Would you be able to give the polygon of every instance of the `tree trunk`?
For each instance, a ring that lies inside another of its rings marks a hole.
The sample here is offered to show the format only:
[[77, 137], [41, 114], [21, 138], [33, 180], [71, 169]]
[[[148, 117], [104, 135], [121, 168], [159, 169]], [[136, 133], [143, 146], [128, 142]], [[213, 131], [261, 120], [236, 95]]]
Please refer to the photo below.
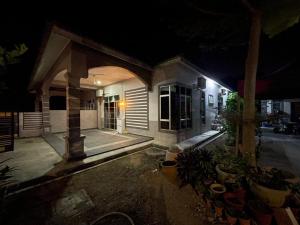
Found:
[[255, 99], [256, 77], [257, 69], [259, 54], [259, 49], [261, 29], [261, 14], [258, 10], [257, 12], [251, 12], [251, 27], [249, 40], [248, 53], [246, 61], [245, 70], [244, 93], [244, 99], [243, 122], [243, 134], [242, 138], [243, 152], [244, 156], [248, 159], [251, 166], [256, 166], [256, 162], [255, 151], [256, 148], [255, 143], [255, 127], [256, 129], [255, 120]]

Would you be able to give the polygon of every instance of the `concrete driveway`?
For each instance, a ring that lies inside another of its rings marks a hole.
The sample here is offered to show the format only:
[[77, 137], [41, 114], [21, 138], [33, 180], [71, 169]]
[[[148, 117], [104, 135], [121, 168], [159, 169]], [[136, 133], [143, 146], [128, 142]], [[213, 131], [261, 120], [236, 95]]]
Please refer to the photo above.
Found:
[[261, 156], [259, 160], [259, 164], [268, 166], [272, 166], [283, 169], [288, 170], [292, 172], [300, 177], [300, 136], [279, 134], [276, 134], [270, 131], [264, 131], [262, 139], [262, 151]]

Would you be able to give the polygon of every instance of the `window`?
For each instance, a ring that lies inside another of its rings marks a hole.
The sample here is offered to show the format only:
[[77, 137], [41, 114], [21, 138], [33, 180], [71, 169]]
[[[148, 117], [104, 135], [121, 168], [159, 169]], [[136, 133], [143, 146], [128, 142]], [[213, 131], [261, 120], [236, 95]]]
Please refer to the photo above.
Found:
[[203, 91], [201, 91], [200, 107], [200, 113], [202, 124], [205, 124], [206, 122], [206, 116], [205, 101], [205, 92]]
[[178, 85], [173, 84], [171, 85], [167, 85], [161, 86], [159, 90], [160, 96], [160, 128], [166, 130], [176, 130], [188, 128], [192, 128], [192, 111], [191, 109], [192, 105], [191, 100], [192, 102], [192, 92], [190, 88], [183, 87]]

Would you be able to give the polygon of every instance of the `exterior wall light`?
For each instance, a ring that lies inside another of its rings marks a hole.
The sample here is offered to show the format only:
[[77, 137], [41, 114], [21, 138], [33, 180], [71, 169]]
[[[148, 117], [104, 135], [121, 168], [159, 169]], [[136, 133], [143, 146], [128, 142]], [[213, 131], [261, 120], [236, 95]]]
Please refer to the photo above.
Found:
[[120, 107], [124, 107], [125, 109], [126, 103], [123, 99], [122, 101], [119, 101], [119, 105]]

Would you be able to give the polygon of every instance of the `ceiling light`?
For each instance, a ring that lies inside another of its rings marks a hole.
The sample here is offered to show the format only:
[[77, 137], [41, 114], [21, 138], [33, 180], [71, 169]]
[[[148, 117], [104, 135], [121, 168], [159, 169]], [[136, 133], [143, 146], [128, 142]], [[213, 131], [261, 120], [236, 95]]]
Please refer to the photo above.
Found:
[[99, 81], [98, 79], [96, 82], [97, 85], [100, 85], [101, 83], [100, 79]]

